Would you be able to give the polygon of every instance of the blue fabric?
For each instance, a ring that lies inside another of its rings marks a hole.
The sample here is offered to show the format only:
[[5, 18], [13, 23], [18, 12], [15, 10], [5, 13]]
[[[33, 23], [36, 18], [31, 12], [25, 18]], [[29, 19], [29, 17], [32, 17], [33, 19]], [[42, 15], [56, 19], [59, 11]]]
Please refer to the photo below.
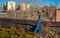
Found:
[[39, 14], [38, 19], [38, 21], [36, 25], [36, 27], [34, 33], [35, 33], [35, 35], [38, 30], [40, 34], [44, 33], [42, 32], [41, 21], [41, 16]]

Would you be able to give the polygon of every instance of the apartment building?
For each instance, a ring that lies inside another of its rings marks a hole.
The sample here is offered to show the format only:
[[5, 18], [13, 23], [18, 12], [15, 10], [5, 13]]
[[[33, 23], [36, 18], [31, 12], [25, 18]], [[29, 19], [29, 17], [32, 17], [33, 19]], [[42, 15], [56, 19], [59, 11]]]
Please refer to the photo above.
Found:
[[9, 11], [16, 10], [16, 3], [12, 1], [11, 2], [7, 2], [3, 4], [4, 8], [4, 10]]

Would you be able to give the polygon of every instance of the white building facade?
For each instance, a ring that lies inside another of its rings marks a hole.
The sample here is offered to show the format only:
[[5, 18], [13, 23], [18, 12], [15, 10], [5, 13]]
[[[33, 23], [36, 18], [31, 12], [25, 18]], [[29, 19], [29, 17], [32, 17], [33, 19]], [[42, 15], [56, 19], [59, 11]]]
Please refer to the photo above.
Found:
[[8, 2], [4, 4], [5, 7], [4, 8], [8, 11], [16, 10], [16, 3], [11, 1], [12, 2]]

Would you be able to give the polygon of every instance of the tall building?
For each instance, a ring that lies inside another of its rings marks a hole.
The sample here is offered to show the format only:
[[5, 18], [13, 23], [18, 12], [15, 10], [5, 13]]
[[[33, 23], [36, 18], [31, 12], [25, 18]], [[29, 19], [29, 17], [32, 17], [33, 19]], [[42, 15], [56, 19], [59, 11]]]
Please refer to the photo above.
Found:
[[56, 22], [60, 22], [60, 9], [56, 9], [55, 17], [56, 15], [55, 19], [56, 17]]
[[4, 11], [7, 11], [7, 2], [3, 4], [3, 7]]
[[55, 16], [55, 12], [56, 8], [55, 6], [50, 6], [48, 9], [48, 16], [50, 17], [54, 17]]
[[23, 10], [29, 10], [30, 6], [31, 5], [27, 4], [24, 3], [20, 5], [20, 8]]
[[4, 3], [4, 10], [11, 11], [12, 10], [16, 10], [16, 3], [11, 1], [12, 2], [8, 2]]

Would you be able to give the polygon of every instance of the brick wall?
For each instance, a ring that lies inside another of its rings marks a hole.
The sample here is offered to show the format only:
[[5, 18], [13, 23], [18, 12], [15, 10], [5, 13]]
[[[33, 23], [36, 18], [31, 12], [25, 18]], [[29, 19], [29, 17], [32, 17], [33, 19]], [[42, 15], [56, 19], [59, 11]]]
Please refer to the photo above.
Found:
[[57, 9], [56, 12], [56, 21], [59, 22], [60, 22], [60, 9]]

